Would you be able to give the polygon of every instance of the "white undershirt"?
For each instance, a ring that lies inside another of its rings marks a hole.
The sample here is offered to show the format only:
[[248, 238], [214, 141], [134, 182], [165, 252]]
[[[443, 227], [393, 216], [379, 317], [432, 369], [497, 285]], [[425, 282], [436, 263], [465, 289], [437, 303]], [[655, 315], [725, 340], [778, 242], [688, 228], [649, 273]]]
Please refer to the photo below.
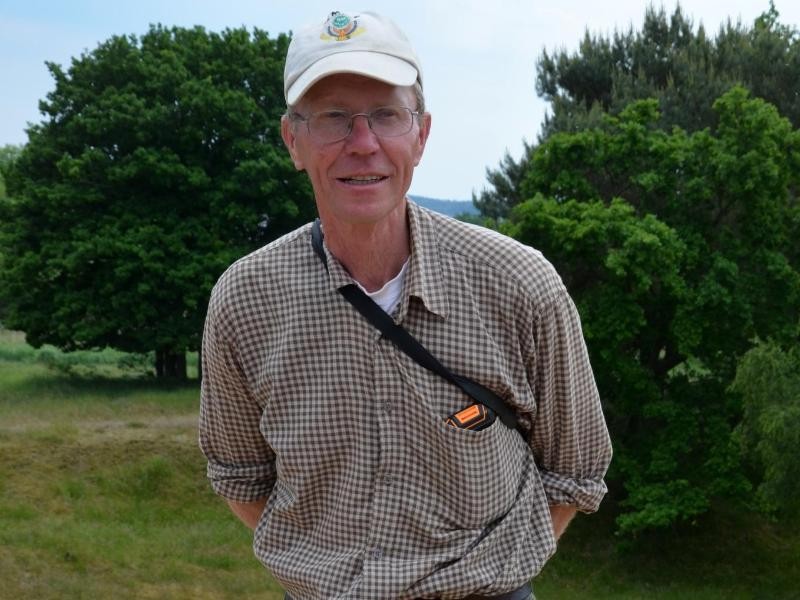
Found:
[[406, 271], [409, 263], [410, 257], [405, 262], [396, 276], [385, 284], [381, 289], [374, 292], [369, 292], [356, 281], [357, 285], [375, 302], [388, 314], [393, 313], [399, 303]]

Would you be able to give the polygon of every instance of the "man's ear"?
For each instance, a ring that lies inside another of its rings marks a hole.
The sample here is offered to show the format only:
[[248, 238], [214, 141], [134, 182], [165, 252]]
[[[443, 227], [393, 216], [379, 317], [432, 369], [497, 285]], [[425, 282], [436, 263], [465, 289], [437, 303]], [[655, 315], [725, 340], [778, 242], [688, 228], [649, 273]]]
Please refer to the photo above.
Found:
[[296, 145], [297, 140], [293, 124], [287, 115], [283, 115], [281, 118], [281, 135], [285, 145], [291, 157], [295, 167], [299, 171], [305, 170], [302, 161], [299, 156]]
[[418, 147], [414, 161], [414, 166], [418, 166], [422, 158], [431, 127], [431, 114], [427, 112], [419, 116], [418, 120], [419, 122], [418, 141]]

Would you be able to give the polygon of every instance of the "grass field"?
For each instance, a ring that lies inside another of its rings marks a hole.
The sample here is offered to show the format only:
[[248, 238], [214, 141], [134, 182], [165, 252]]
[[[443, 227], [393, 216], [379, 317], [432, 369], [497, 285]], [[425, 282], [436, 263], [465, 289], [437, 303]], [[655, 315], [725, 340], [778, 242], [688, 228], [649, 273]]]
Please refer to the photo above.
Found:
[[[110, 352], [66, 357], [51, 349], [43, 354], [25, 345], [20, 335], [0, 330], [0, 599], [60, 600], [65, 599], [282, 599], [282, 591], [252, 556], [249, 532], [233, 518], [205, 481], [205, 463], [196, 445], [197, 384], [166, 386], [142, 375], [141, 361]], [[538, 600], [575, 599], [800, 599], [800, 532], [776, 526], [742, 511], [722, 510], [692, 529], [643, 539], [622, 549], [607, 512], [578, 519], [564, 537], [560, 550], [535, 583]]]

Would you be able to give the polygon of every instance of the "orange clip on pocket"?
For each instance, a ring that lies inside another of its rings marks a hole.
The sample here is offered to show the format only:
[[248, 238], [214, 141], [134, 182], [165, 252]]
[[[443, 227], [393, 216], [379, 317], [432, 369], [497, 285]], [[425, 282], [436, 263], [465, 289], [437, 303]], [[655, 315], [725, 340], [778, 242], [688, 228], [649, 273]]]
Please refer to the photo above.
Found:
[[462, 429], [479, 430], [486, 428], [494, 422], [495, 418], [493, 411], [481, 404], [474, 404], [455, 413], [446, 419], [446, 424]]

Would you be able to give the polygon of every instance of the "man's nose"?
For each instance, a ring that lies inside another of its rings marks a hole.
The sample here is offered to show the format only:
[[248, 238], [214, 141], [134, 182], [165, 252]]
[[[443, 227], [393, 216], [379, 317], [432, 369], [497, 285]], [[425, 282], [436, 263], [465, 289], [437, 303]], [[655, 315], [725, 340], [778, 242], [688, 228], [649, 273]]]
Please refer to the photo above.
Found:
[[378, 147], [377, 137], [371, 129], [367, 114], [357, 114], [352, 117], [351, 130], [347, 138], [348, 145], [356, 149], [360, 149], [365, 148], [371, 151]]

